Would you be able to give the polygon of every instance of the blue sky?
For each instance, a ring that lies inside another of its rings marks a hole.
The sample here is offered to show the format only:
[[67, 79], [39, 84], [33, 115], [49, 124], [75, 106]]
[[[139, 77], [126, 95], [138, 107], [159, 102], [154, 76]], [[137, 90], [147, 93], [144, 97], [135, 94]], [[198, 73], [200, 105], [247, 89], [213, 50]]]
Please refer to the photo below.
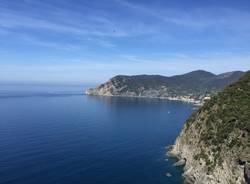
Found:
[[208, 0], [204, 1], [194, 0], [108, 0], [0, 0], [0, 82], [7, 81], [29, 82], [82, 83], [102, 82], [116, 74], [154, 74], [171, 75], [183, 73], [198, 69], [202, 69], [217, 73], [235, 70], [250, 70], [250, 2], [238, 0]]

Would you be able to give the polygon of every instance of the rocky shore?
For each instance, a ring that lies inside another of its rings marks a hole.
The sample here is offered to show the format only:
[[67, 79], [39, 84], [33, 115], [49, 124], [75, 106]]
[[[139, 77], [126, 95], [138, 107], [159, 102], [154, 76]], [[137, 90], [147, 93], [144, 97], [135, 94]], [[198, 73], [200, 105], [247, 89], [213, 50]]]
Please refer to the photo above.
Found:
[[152, 93], [152, 91], [145, 92], [145, 94], [137, 94], [129, 93], [129, 92], [125, 94], [117, 94], [115, 95], [108, 92], [104, 90], [104, 92], [102, 91], [97, 91], [94, 89], [88, 89], [84, 92], [86, 96], [87, 95], [96, 96], [101, 96], [118, 97], [125, 97], [142, 98], [155, 98], [168, 100], [173, 101], [180, 101], [188, 103], [191, 103], [195, 105], [200, 106], [207, 100], [211, 98], [209, 97], [201, 97], [200, 99], [194, 98], [191, 96], [169, 96], [165, 95], [159, 96], [154, 90], [154, 93]]
[[[184, 170], [183, 176], [186, 184], [250, 184], [250, 102], [250, 72], [247, 72], [239, 81], [232, 84], [231, 83], [239, 79], [244, 74], [241, 72], [234, 72], [218, 75], [203, 71], [197, 71], [179, 76], [168, 77], [158, 76], [117, 76], [102, 84], [93, 89], [86, 90], [85, 95], [114, 96], [125, 97], [158, 98], [170, 100], [177, 100], [202, 105], [186, 122], [183, 129], [173, 145], [168, 148], [168, 156], [179, 158], [177, 163], [173, 164], [177, 167], [183, 166]], [[223, 90], [222, 90], [226, 85], [230, 85]]]
[[174, 145], [168, 147], [167, 152], [168, 156], [175, 157], [179, 160], [175, 165], [184, 165], [184, 171], [183, 175], [185, 183], [192, 184], [250, 184], [250, 105], [250, 95], [249, 91], [250, 87], [250, 72], [249, 72], [237, 82], [227, 88], [207, 102], [187, 120], [180, 134], [176, 140]]

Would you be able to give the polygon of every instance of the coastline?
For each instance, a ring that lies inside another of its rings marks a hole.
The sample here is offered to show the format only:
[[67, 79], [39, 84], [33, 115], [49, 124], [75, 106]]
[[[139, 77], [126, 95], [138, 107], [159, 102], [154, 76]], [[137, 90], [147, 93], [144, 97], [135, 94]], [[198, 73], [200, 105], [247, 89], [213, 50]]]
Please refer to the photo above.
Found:
[[197, 106], [199, 107], [203, 105], [204, 101], [204, 99], [200, 100], [197, 100], [193, 98], [187, 98], [180, 96], [182, 97], [164, 97], [148, 96], [140, 96], [124, 95], [116, 95], [100, 94], [94, 94], [90, 93], [86, 90], [84, 93], [84, 95], [91, 96], [95, 96], [112, 97], [119, 97], [136, 98], [141, 98], [156, 99], [160, 99], [172, 101], [178, 101], [188, 103], [194, 104], [192, 105]]

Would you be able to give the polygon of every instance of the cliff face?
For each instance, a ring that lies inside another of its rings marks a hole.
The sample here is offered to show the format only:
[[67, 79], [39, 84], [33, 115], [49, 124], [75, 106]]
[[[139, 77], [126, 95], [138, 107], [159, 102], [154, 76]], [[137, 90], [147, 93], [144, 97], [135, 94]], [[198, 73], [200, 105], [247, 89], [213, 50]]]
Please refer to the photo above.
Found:
[[87, 95], [117, 96], [124, 96], [147, 97], [156, 97], [172, 99], [179, 100], [188, 100], [192, 101], [196, 100], [200, 100], [208, 93], [213, 93], [218, 91], [222, 89], [227, 85], [239, 79], [243, 74], [243, 72], [234, 72], [218, 75], [213, 74], [209, 72], [199, 70], [182, 75], [170, 77], [161, 76], [157, 75], [148, 75], [126, 76], [117, 76], [111, 79], [107, 82], [99, 86], [94, 89], [88, 89], [86, 92]]
[[227, 87], [207, 102], [196, 112], [188, 119], [181, 133], [172, 147], [169, 152], [169, 154], [177, 157], [181, 160], [185, 162], [183, 177], [184, 176], [186, 183], [205, 184], [239, 184], [250, 183], [250, 72], [248, 72], [237, 82]]

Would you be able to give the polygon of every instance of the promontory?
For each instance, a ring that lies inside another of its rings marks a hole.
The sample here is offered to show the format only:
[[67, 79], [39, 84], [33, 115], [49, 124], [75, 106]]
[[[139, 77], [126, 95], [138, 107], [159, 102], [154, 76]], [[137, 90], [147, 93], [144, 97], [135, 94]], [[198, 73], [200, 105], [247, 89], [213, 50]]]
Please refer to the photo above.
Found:
[[168, 155], [177, 157], [184, 164], [184, 173], [185, 183], [198, 184], [250, 184], [250, 72], [248, 72], [236, 82], [230, 85], [209, 100], [196, 112], [188, 119], [174, 145], [169, 148]]
[[222, 90], [226, 86], [237, 80], [244, 74], [244, 72], [238, 71], [230, 72], [217, 75], [206, 71], [201, 70], [197, 70], [186, 74], [169, 77], [158, 75], [137, 75], [131, 76], [119, 75], [112, 78], [109, 81], [94, 88], [86, 90], [85, 94], [89, 95], [112, 96], [140, 97], [161, 98], [172, 100], [178, 100], [190, 102], [195, 102], [199, 103], [205, 98], [210, 96], [210, 95]]

